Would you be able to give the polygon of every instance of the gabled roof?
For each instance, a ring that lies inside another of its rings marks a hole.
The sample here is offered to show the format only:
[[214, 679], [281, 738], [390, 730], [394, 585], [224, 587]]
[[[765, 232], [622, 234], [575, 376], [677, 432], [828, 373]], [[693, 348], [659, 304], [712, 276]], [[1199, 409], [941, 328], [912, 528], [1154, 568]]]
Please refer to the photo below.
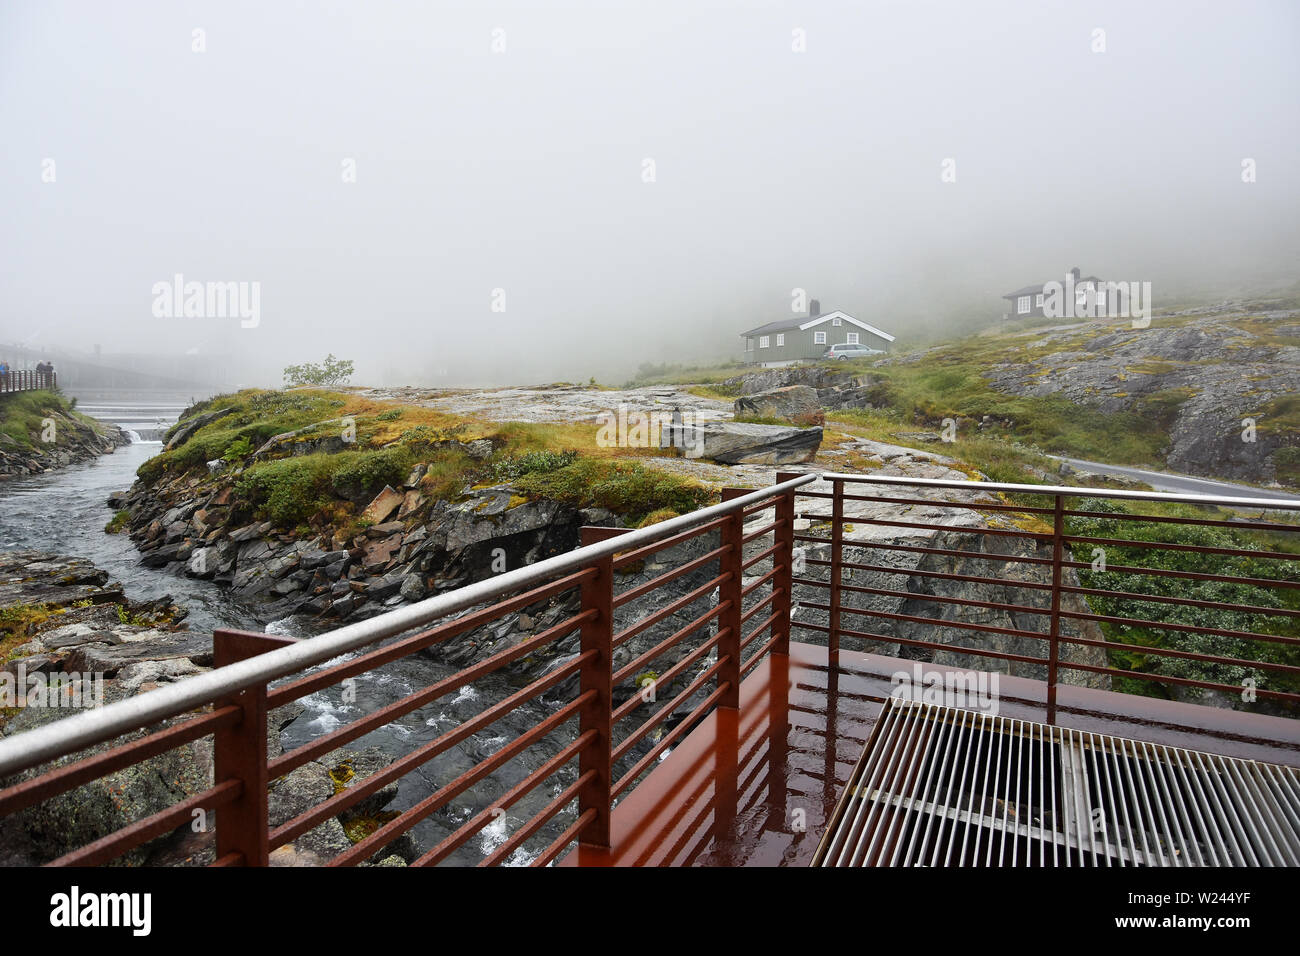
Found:
[[[1040, 293], [1044, 293], [1044, 286], [1048, 283], [1043, 283], [1036, 285], [1031, 285], [1003, 295], [1002, 298], [1011, 299], [1017, 298], [1024, 295], [1031, 295]], [[1085, 276], [1075, 280], [1076, 288], [1084, 283], [1093, 282], [1101, 282], [1100, 277], [1094, 276]], [[1064, 285], [1063, 280], [1048, 280], [1060, 282]]]
[[895, 336], [878, 329], [839, 310], [814, 317], [796, 317], [771, 323], [740, 333], [742, 337], [767, 334], [795, 329], [805, 330], [837, 317], [875, 335], [889, 342], [895, 341]]

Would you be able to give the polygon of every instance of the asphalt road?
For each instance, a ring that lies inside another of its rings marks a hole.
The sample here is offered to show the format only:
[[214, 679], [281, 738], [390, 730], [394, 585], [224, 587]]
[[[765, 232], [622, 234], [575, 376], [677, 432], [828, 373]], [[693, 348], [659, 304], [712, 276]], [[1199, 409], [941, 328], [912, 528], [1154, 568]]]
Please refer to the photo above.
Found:
[[1050, 456], [1069, 465], [1074, 469], [1100, 474], [1125, 477], [1142, 481], [1157, 490], [1180, 493], [1290, 500], [1300, 500], [1300, 495], [1287, 491], [1257, 488], [1252, 486], [1145, 470], [1059, 456]]

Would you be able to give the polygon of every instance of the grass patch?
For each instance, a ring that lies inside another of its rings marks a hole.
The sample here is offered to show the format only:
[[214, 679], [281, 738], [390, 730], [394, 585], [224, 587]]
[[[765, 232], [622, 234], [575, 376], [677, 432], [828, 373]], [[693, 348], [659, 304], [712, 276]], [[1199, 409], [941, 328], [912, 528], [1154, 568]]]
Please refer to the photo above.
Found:
[[521, 476], [514, 484], [522, 492], [531, 496], [544, 496], [567, 502], [577, 507], [603, 507], [623, 516], [634, 526], [655, 512], [669, 510], [682, 514], [718, 501], [718, 492], [704, 485], [673, 473], [646, 467], [635, 461], [615, 461], [579, 456], [568, 465], [549, 471], [535, 471]]
[[121, 509], [116, 512], [113, 517], [105, 526], [104, 531], [110, 534], [118, 534], [124, 532], [127, 528], [130, 517], [130, 512], [126, 509]]
[[[25, 451], [35, 451], [65, 444], [74, 426], [83, 426], [100, 434], [105, 431], [101, 423], [76, 411], [72, 402], [55, 390], [35, 390], [31, 391], [0, 394], [0, 447], [16, 448]], [[53, 442], [45, 442], [42, 437], [48, 433], [48, 425], [51, 421], [54, 427]]]

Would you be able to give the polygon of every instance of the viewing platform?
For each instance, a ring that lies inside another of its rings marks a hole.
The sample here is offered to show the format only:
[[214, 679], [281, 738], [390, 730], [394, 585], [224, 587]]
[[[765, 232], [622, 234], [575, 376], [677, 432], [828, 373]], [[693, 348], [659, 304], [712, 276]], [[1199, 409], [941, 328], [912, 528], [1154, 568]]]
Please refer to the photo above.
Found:
[[0, 373], [0, 394], [14, 392], [19, 392], [57, 388], [57, 373], [52, 371], [46, 372], [27, 369], [29, 370], [11, 370]]
[[[988, 865], [1300, 865], [1300, 523], [1300, 501], [844, 474], [783, 474], [768, 489], [725, 489], [720, 504], [643, 528], [584, 527], [578, 548], [304, 640], [231, 630], [215, 634], [213, 670], [0, 740], [0, 818], [196, 741], [211, 742], [207, 785], [50, 863], [100, 865], [149, 842], [187, 833], [197, 812], [215, 823], [199, 837], [197, 858], [219, 865], [265, 866], [302, 855], [303, 839], [334, 819], [348, 820], [402, 780], [420, 783], [325, 864], [378, 862], [405, 833], [427, 834], [406, 864], [618, 866]], [[486, 656], [345, 720], [291, 750], [267, 752], [268, 712], [393, 665], [466, 635], [479, 635]], [[447, 699], [476, 702], [438, 733], [308, 805], [277, 816], [268, 795], [274, 781], [402, 720], [430, 727]], [[496, 621], [524, 612], [546, 623], [516, 643], [491, 639]], [[1216, 531], [1199, 543], [1181, 533], [1190, 528]], [[127, 741], [74, 755], [141, 730]]]

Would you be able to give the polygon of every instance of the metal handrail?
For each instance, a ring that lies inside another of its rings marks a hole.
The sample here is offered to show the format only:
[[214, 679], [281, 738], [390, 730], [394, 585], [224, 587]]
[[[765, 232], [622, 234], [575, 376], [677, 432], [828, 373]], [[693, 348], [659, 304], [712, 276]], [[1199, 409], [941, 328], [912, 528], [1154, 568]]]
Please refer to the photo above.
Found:
[[818, 479], [817, 473], [810, 473], [714, 505], [486, 579], [396, 610], [232, 664], [92, 710], [82, 712], [42, 727], [0, 740], [0, 777], [94, 745], [138, 728], [324, 662], [381, 639], [392, 636], [557, 575], [590, 565], [593, 561], [641, 546], [736, 512], [752, 504], [776, 497]]
[[1282, 510], [1300, 510], [1300, 500], [1202, 495], [1167, 492], [1061, 486], [957, 480], [914, 478], [895, 476], [843, 473], [822, 473], [821, 478], [825, 481], [845, 481], [957, 489], [977, 489], [989, 491], [1055, 496], [1106, 498], [1174, 503], [1219, 505], [1225, 507], [1261, 507]]

